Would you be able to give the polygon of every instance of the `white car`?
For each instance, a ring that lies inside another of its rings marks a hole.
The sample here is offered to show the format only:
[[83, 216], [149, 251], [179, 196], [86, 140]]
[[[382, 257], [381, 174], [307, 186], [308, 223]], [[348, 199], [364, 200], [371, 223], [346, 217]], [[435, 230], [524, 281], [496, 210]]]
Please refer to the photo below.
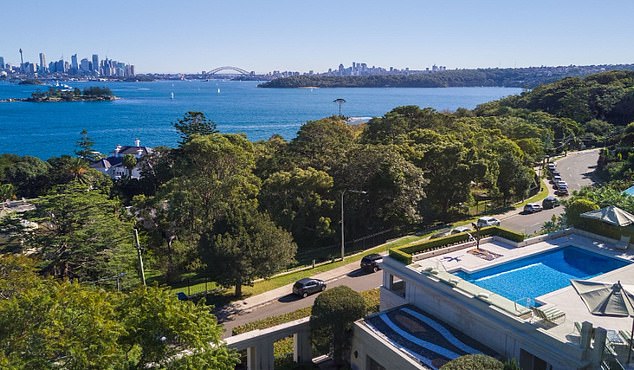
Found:
[[537, 203], [529, 203], [524, 206], [524, 213], [533, 213], [541, 211], [543, 209], [541, 205]]
[[449, 234], [455, 234], [460, 233], [467, 232], [471, 231], [471, 228], [467, 226], [459, 226], [452, 229]]
[[500, 226], [501, 223], [497, 218], [493, 217], [485, 216], [487, 217], [482, 217], [478, 219], [476, 225], [479, 227], [496, 226]]

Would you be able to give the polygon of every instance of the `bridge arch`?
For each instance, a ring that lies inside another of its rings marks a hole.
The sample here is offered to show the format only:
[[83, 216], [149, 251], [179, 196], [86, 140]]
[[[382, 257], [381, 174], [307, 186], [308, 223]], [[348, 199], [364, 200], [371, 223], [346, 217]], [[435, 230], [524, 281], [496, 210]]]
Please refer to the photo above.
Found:
[[209, 75], [213, 75], [221, 71], [234, 71], [239, 73], [243, 75], [248, 75], [251, 73], [243, 69], [232, 66], [223, 66], [211, 70], [206, 73]]

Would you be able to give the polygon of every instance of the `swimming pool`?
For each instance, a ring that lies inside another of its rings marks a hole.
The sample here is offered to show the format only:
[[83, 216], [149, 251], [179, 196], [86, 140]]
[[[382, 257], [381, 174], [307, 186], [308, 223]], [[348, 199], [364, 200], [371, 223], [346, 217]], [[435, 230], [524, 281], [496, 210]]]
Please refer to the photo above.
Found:
[[587, 279], [628, 265], [631, 262], [613, 258], [572, 246], [567, 246], [535, 255], [515, 260], [469, 274], [461, 270], [453, 273], [457, 276], [476, 285], [514, 301], [518, 301], [525, 298], [535, 298], [570, 285], [570, 279]]

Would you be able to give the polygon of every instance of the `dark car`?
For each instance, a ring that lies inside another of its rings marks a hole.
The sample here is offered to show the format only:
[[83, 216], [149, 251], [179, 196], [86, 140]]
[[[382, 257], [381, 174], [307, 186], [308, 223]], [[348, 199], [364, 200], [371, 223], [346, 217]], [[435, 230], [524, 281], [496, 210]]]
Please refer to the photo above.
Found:
[[542, 201], [542, 207], [545, 209], [551, 209], [556, 207], [560, 205], [560, 204], [559, 200], [555, 197], [551, 196], [549, 196]]
[[326, 284], [323, 280], [311, 278], [305, 278], [296, 282], [293, 286], [293, 293], [299, 296], [304, 297], [317, 292], [324, 291], [326, 288]]
[[375, 272], [379, 270], [380, 268], [379, 263], [381, 263], [384, 257], [379, 254], [374, 253], [363, 257], [360, 263], [361, 268], [365, 271], [371, 271]]

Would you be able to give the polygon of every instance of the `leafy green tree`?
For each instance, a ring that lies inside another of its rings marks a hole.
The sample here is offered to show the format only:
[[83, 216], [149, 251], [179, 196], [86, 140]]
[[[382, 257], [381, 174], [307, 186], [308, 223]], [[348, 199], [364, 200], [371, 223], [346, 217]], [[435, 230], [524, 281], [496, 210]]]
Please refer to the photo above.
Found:
[[261, 207], [269, 213], [276, 223], [292, 233], [295, 240], [300, 246], [313, 246], [333, 234], [330, 215], [334, 205], [334, 201], [328, 199], [333, 186], [333, 179], [328, 173], [310, 168], [304, 170], [298, 167], [291, 171], [281, 171], [273, 173], [269, 178], [264, 181], [259, 197]]
[[22, 157], [9, 155], [5, 157], [2, 171], [0, 174], [0, 182], [12, 184], [15, 188], [17, 197], [36, 197], [45, 191], [47, 187], [47, 173], [50, 167], [46, 162], [35, 157], [27, 156]]
[[389, 228], [412, 224], [420, 221], [419, 204], [425, 196], [424, 188], [427, 183], [422, 170], [404, 158], [395, 147], [387, 145], [369, 145], [358, 147], [348, 153], [342, 166], [336, 173], [336, 182], [340, 190], [350, 189], [367, 191], [364, 195], [352, 193], [346, 194], [345, 207], [346, 227], [353, 230], [353, 234], [358, 235], [358, 229], [365, 233], [369, 230], [384, 230]]
[[363, 317], [366, 313], [366, 307], [363, 297], [357, 292], [346, 286], [338, 286], [321, 293], [316, 299], [312, 308], [310, 320], [311, 333], [314, 341], [321, 350], [333, 349], [333, 358], [336, 364], [341, 365], [346, 364], [349, 357], [353, 327], [353, 323], [357, 320]]
[[590, 211], [599, 209], [598, 205], [590, 200], [582, 198], [578, 198], [573, 200], [566, 204], [565, 212], [565, 216], [568, 226], [575, 226], [582, 222], [581, 214]]
[[95, 151], [93, 147], [95, 143], [88, 135], [87, 129], [83, 129], [80, 134], [80, 138], [76, 144], [77, 148], [74, 153], [81, 159], [92, 162], [100, 158], [101, 154]]
[[289, 233], [276, 225], [267, 214], [246, 208], [232, 208], [225, 218], [218, 220], [211, 231], [204, 235], [200, 242], [200, 255], [205, 266], [206, 272], [216, 281], [227, 286], [231, 285], [235, 286], [235, 297], [242, 297], [242, 285], [251, 285], [255, 279], [268, 277], [284, 268], [293, 262], [297, 247]]
[[116, 318], [116, 294], [84, 288], [77, 283], [61, 282], [50, 279], [45, 281], [46, 288], [34, 287], [23, 290], [13, 298], [0, 302], [0, 325], [4, 328], [0, 333], [0, 362], [5, 368], [22, 369], [98, 369], [109, 363], [110, 368], [122, 368], [126, 358], [117, 339], [125, 332], [125, 328]]
[[127, 169], [128, 173], [128, 178], [132, 178], [132, 172], [133, 168], [137, 166], [137, 160], [135, 156], [131, 154], [125, 154], [123, 158], [122, 162], [125, 168]]
[[338, 166], [340, 160], [351, 147], [355, 139], [355, 135], [353, 129], [340, 117], [330, 117], [316, 121], [309, 121], [301, 127], [296, 137], [289, 144], [288, 148], [289, 156], [295, 165], [299, 167], [306, 168], [310, 167], [327, 172]]
[[11, 184], [0, 184], [0, 202], [13, 199], [15, 198], [15, 187]]
[[56, 277], [76, 279], [83, 281], [95, 281], [99, 284], [115, 285], [115, 279], [122, 273], [126, 273], [122, 280], [125, 286], [138, 283], [136, 269], [136, 255], [132, 240], [133, 224], [122, 215], [122, 208], [120, 203], [95, 190], [89, 190], [86, 186], [71, 182], [66, 188], [59, 187], [53, 194], [39, 198], [36, 202], [37, 209], [29, 219], [41, 225], [29, 235], [23, 249], [33, 248], [36, 254], [42, 258], [43, 271]]
[[502, 362], [492, 357], [482, 354], [468, 354], [470, 355], [465, 355], [448, 362], [439, 369], [441, 370], [504, 370], [506, 366]]
[[161, 187], [151, 202], [146, 202], [144, 213], [149, 216], [147, 222], [152, 222], [152, 232], [157, 238], [155, 247], [161, 259], [165, 258], [163, 265], [169, 267], [170, 276], [183, 271], [196, 269], [198, 261], [196, 249], [201, 236], [212, 228], [216, 221], [223, 218], [230, 206], [257, 210], [257, 196], [261, 181], [252, 173], [255, 163], [253, 145], [244, 136], [213, 134], [211, 135], [195, 135], [179, 149], [179, 154], [175, 159], [173, 171], [174, 177]]
[[183, 118], [179, 119], [173, 124], [175, 128], [179, 133], [181, 140], [180, 144], [182, 145], [190, 141], [193, 135], [210, 135], [217, 132], [215, 123], [207, 118], [203, 112], [190, 111], [185, 114]]
[[155, 287], [147, 288], [141, 287], [128, 293], [119, 293], [71, 282], [38, 277], [33, 270], [35, 262], [26, 257], [0, 256], [0, 326], [0, 367], [7, 369], [144, 369], [152, 368], [171, 369], [233, 369], [239, 358], [221, 342], [222, 330], [208, 307], [178, 300], [169, 290]]
[[223, 330], [207, 306], [178, 301], [175, 295], [168, 290], [155, 287], [139, 288], [124, 296], [118, 310], [120, 319], [126, 331], [120, 338], [119, 342], [125, 351], [126, 356], [136, 369], [153, 368], [160, 364], [161, 368], [174, 369], [209, 369], [232, 370], [239, 361], [237, 354], [227, 348], [222, 342]]

